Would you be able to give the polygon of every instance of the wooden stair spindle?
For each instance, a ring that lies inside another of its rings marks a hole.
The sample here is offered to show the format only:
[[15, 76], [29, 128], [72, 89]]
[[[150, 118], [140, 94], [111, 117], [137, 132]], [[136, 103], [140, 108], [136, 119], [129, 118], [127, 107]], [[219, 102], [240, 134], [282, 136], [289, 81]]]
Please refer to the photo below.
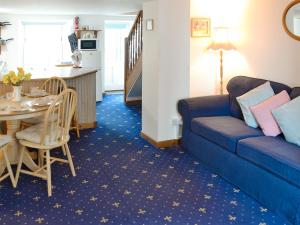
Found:
[[141, 74], [142, 67], [142, 59], [143, 39], [142, 41], [143, 33], [143, 11], [140, 11], [136, 18], [136, 19], [128, 36], [125, 40], [125, 61], [124, 74], [125, 72], [124, 81], [124, 88], [125, 92], [124, 97], [125, 102], [127, 103], [126, 99], [129, 92], [132, 88], [138, 78]]

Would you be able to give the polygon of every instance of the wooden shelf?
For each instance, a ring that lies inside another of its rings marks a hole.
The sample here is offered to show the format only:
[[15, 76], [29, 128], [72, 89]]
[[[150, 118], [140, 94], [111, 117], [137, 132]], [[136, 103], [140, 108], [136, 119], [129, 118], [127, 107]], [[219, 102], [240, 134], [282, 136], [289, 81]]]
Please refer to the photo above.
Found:
[[86, 30], [80, 29], [76, 31], [76, 34], [79, 39], [82, 38], [82, 33], [85, 33], [92, 32], [97, 39], [98, 37], [98, 32], [100, 32], [103, 30]]
[[101, 30], [87, 30], [79, 29], [78, 31], [82, 32], [83, 31], [90, 32], [88, 31], [96, 32], [103, 31]]

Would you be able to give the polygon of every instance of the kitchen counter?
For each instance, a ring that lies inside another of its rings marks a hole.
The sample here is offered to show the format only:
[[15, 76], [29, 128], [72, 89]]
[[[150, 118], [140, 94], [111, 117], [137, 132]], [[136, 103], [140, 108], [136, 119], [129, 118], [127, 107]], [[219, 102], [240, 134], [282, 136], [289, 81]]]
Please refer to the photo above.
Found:
[[[31, 87], [40, 87], [45, 80], [55, 76], [63, 78], [66, 82], [69, 88], [76, 90], [78, 98], [77, 110], [78, 120], [81, 129], [94, 128], [97, 126], [96, 119], [96, 74], [97, 70], [92, 68], [83, 68], [61, 67], [56, 67], [48, 70], [36, 71], [38, 70], [26, 71], [32, 73], [32, 80], [23, 82], [22, 86], [24, 92], [28, 92]], [[4, 94], [7, 92], [12, 91], [12, 87], [4, 85], [1, 80], [0, 85], [0, 95]]]
[[66, 80], [75, 78], [76, 77], [84, 76], [92, 73], [96, 73], [97, 71], [97, 69], [89, 68], [82, 68], [64, 67], [56, 67], [46, 70], [37, 70], [27, 71], [25, 72], [30, 72], [32, 75], [32, 80], [41, 80], [48, 79], [54, 76], [57, 76], [62, 78]]

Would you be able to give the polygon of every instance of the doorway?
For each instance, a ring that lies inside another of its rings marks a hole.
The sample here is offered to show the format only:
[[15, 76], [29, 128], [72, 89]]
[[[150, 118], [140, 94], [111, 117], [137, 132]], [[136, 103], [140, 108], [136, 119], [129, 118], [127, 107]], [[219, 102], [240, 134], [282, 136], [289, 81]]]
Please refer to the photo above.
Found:
[[124, 90], [124, 40], [128, 35], [132, 26], [133, 21], [105, 21], [105, 45], [104, 68], [104, 85], [105, 91], [109, 91]]

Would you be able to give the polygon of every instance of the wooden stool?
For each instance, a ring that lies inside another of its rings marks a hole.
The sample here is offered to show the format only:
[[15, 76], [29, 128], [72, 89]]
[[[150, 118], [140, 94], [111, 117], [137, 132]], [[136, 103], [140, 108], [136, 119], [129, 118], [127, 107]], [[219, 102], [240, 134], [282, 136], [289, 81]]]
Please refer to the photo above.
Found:
[[11, 181], [12, 184], [15, 189], [16, 185], [13, 173], [12, 172], [11, 166], [7, 155], [7, 146], [10, 141], [10, 138], [8, 136], [0, 135], [0, 153], [3, 153], [4, 159], [4, 163], [5, 161], [6, 167], [8, 172], [0, 177], [0, 182], [9, 177], [10, 177]]

